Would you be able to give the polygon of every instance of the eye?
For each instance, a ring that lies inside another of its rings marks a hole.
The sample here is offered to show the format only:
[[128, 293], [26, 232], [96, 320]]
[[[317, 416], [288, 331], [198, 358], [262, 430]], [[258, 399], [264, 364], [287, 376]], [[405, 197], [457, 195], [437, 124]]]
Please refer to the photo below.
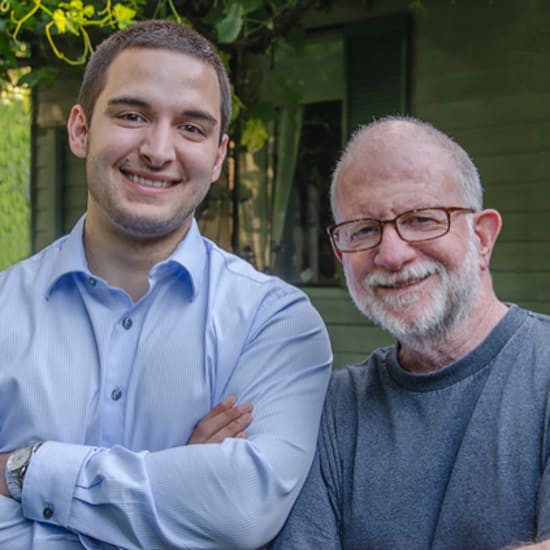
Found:
[[420, 215], [416, 215], [418, 216], [412, 216], [405, 219], [404, 222], [405, 224], [414, 225], [423, 225], [436, 222], [438, 221], [432, 217]]
[[180, 128], [185, 134], [189, 134], [197, 137], [204, 136], [206, 135], [205, 131], [199, 126], [195, 124], [191, 123], [185, 123], [180, 126]]
[[379, 233], [380, 229], [377, 223], [370, 222], [366, 223], [363, 223], [354, 225], [354, 226], [349, 228], [348, 239], [352, 241], [367, 239]]
[[446, 219], [445, 214], [435, 210], [431, 211], [427, 211], [412, 213], [399, 219], [399, 223], [400, 227], [415, 229], [419, 229], [434, 228], [439, 226], [446, 225]]
[[125, 112], [117, 115], [117, 118], [122, 121], [124, 121], [130, 123], [140, 123], [145, 121], [144, 117], [139, 113], [137, 112]]

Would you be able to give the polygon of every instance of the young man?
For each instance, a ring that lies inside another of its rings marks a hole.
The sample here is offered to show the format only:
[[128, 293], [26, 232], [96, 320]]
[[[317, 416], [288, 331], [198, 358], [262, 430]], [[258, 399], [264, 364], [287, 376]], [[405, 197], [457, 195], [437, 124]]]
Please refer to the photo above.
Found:
[[[546, 466], [550, 450], [550, 318], [499, 301], [494, 293], [488, 263], [502, 223], [499, 213], [482, 207], [482, 191], [477, 170], [463, 149], [432, 126], [412, 118], [389, 117], [360, 129], [350, 141], [333, 176], [332, 205], [336, 224], [329, 229], [335, 253], [343, 265], [349, 291], [358, 308], [374, 322], [394, 335], [398, 343], [375, 351], [364, 363], [338, 371], [331, 380], [319, 437], [318, 452], [305, 485], [287, 523], [274, 546], [283, 549], [432, 549], [449, 550], [509, 548], [550, 538], [550, 471]], [[550, 542], [540, 542], [532, 548], [550, 548]]]
[[[280, 529], [305, 478], [313, 456], [322, 404], [330, 371], [331, 353], [324, 324], [303, 293], [275, 278], [258, 273], [249, 264], [225, 252], [200, 235], [192, 215], [220, 173], [226, 150], [231, 97], [225, 69], [211, 45], [194, 31], [173, 22], [151, 20], [108, 37], [91, 59], [84, 77], [78, 104], [70, 112], [68, 131], [71, 150], [86, 161], [88, 210], [69, 235], [0, 275], [0, 467], [0, 547], [9, 550], [89, 548], [100, 549], [254, 548], [266, 542]], [[254, 424], [243, 434], [251, 419], [251, 401], [254, 405]]]

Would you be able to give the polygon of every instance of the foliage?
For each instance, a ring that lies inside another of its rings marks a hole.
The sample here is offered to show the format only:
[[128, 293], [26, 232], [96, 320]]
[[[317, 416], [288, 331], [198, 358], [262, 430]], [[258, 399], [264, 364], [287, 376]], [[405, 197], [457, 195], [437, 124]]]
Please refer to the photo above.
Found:
[[193, 27], [219, 45], [222, 56], [227, 61], [235, 88], [234, 104], [242, 122], [237, 130], [245, 136], [244, 144], [251, 150], [261, 148], [266, 138], [266, 120], [258, 116], [248, 116], [250, 108], [257, 100], [253, 92], [243, 97], [246, 80], [243, 53], [268, 53], [278, 41], [299, 42], [296, 37], [300, 22], [308, 11], [330, 7], [332, 0], [89, 0], [0, 0], [0, 61], [0, 81], [7, 82], [9, 70], [17, 66], [30, 65], [34, 70], [24, 76], [18, 84], [32, 86], [50, 75], [47, 68], [58, 60], [75, 65], [84, 64], [93, 51], [95, 45], [108, 34], [144, 19], [155, 18], [171, 18]]
[[28, 91], [16, 88], [11, 85], [6, 85], [0, 94], [0, 270], [30, 253], [29, 190], [30, 168], [30, 99]]

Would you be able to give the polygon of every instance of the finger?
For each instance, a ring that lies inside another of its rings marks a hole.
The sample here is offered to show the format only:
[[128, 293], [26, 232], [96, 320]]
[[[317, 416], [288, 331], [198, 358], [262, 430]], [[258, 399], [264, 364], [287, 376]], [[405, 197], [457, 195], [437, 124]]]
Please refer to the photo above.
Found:
[[221, 413], [225, 412], [226, 410], [231, 409], [235, 404], [237, 399], [235, 395], [231, 395], [223, 401], [218, 404], [212, 409], [209, 412], [202, 420], [205, 420], [216, 416]]
[[233, 437], [238, 433], [248, 427], [253, 418], [249, 411], [249, 406], [242, 410], [239, 406], [234, 408], [207, 421], [200, 427], [199, 431], [202, 435], [203, 439], [209, 442], [220, 442], [226, 437]]
[[221, 442], [226, 437], [234, 437], [235, 434], [244, 429], [249, 425], [251, 420], [245, 417], [251, 413], [253, 407], [251, 403], [247, 403], [225, 410], [228, 405], [227, 399], [221, 406], [217, 406], [217, 414], [213, 415], [209, 414], [198, 423], [186, 444]]
[[253, 419], [252, 415], [249, 413], [245, 413], [226, 425], [220, 430], [211, 436], [208, 442], [213, 443], [217, 443], [221, 442], [226, 438], [234, 438], [244, 433], [245, 429], [249, 427]]
[[222, 410], [215, 415], [202, 420], [197, 427], [203, 436], [207, 438], [214, 435], [221, 430], [227, 427], [231, 423], [237, 420], [244, 415], [249, 414], [252, 412], [253, 407], [251, 403], [245, 403], [241, 405], [232, 407], [226, 410]]

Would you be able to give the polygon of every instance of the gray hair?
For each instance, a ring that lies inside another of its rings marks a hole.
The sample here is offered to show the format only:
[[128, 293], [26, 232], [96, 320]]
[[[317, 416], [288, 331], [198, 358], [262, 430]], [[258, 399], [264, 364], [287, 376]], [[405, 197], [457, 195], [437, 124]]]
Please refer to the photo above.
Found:
[[470, 157], [464, 149], [450, 137], [429, 123], [410, 116], [387, 116], [360, 127], [355, 131], [345, 147], [333, 173], [330, 190], [330, 198], [333, 216], [336, 212], [336, 187], [343, 171], [361, 152], [359, 145], [364, 143], [367, 138], [367, 134], [376, 129], [396, 123], [407, 123], [415, 127], [442, 149], [447, 152], [456, 169], [455, 178], [456, 184], [464, 200], [464, 206], [478, 210], [483, 209], [483, 190], [478, 171]]

